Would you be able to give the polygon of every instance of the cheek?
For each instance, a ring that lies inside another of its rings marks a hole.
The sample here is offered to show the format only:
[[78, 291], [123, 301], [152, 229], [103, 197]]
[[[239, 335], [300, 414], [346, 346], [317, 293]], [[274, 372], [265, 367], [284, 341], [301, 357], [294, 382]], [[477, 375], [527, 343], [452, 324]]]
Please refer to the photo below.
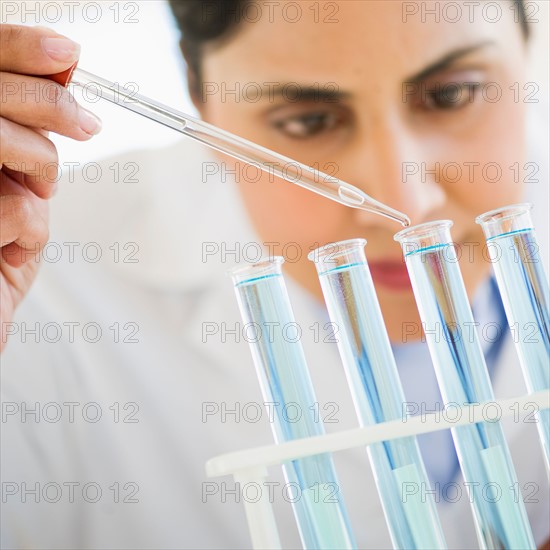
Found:
[[[303, 250], [303, 256], [317, 243], [324, 243], [340, 233], [339, 229], [344, 222], [345, 208], [329, 200], [265, 172], [249, 171], [249, 177], [245, 176], [244, 171], [238, 171], [238, 179], [237, 183], [240, 195], [258, 235], [264, 242], [289, 243], [298, 243]], [[235, 169], [239, 170], [238, 163], [234, 163]]]
[[522, 105], [504, 99], [494, 104], [487, 105], [469, 133], [454, 140], [447, 141], [446, 151], [441, 151], [440, 163], [442, 184], [446, 189], [450, 198], [469, 211], [478, 214], [496, 207], [521, 201], [524, 188], [524, 109]]

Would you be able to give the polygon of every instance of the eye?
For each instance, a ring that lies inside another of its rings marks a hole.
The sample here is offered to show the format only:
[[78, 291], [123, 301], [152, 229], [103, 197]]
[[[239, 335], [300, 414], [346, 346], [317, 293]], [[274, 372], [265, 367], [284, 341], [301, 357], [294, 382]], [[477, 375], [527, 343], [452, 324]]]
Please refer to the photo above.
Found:
[[466, 82], [462, 83], [450, 82], [442, 86], [439, 84], [432, 88], [424, 89], [420, 103], [421, 108], [432, 111], [439, 110], [458, 110], [472, 103], [477, 99], [482, 84], [478, 82]]
[[324, 133], [328, 133], [337, 129], [343, 124], [344, 118], [341, 113], [330, 111], [317, 111], [307, 113], [294, 115], [276, 119], [272, 123], [273, 126], [284, 134], [295, 139], [305, 139], [319, 136]]

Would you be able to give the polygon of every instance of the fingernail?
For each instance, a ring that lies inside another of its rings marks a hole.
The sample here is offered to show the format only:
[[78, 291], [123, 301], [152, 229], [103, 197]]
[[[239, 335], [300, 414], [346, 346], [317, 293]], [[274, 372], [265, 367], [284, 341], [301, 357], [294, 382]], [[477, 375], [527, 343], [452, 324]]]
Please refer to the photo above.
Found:
[[79, 58], [80, 50], [80, 45], [67, 38], [45, 37], [42, 40], [42, 46], [44, 50], [53, 60], [63, 62], [74, 62]]
[[81, 107], [79, 109], [79, 124], [81, 129], [85, 132], [91, 135], [95, 135], [99, 133], [102, 128], [102, 124], [101, 120], [92, 113]]

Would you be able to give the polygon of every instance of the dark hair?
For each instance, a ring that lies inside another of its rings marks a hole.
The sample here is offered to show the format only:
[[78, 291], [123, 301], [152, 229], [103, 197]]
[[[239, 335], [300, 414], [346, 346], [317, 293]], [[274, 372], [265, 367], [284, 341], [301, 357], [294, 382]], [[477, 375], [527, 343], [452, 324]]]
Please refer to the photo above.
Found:
[[169, 0], [170, 6], [181, 33], [180, 47], [187, 64], [189, 85], [191, 92], [198, 95], [200, 91], [200, 84], [202, 80], [201, 67], [201, 61], [204, 46], [208, 43], [220, 43], [227, 41], [236, 29], [240, 20], [240, 13], [251, 0]]
[[[253, 0], [168, 0], [172, 11], [182, 35], [180, 45], [188, 67], [189, 86], [192, 93], [198, 94], [202, 78], [201, 71], [201, 61], [203, 49], [207, 43], [220, 45], [231, 37], [236, 29], [246, 8]], [[529, 28], [524, 0], [512, 0], [516, 10], [517, 17], [525, 39], [529, 38]]]

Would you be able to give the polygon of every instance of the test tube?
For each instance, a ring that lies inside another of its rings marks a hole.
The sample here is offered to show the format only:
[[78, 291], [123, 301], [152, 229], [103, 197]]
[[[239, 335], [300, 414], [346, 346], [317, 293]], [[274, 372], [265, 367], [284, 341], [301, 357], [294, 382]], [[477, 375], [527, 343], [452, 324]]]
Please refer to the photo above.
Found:
[[[436, 221], [412, 227], [396, 234], [394, 238], [401, 243], [413, 289], [441, 392], [447, 408], [482, 402], [494, 402], [494, 396], [482, 350], [475, 330], [469, 330], [475, 325], [450, 232], [452, 221]], [[465, 484], [468, 488], [478, 538], [481, 548], [501, 549], [536, 548], [522, 499], [515, 497], [514, 488], [518, 486], [515, 471], [500, 423], [487, 413], [487, 421], [453, 428], [452, 433]]]
[[[312, 251], [308, 257], [315, 263], [331, 320], [338, 328], [338, 346], [360, 423], [364, 426], [402, 418], [405, 399], [388, 335], [386, 331], [364, 250], [366, 239], [354, 239], [330, 244]], [[367, 450], [394, 548], [423, 549], [447, 548], [422, 459], [415, 436], [370, 445]]]
[[[276, 442], [281, 443], [295, 439], [324, 435], [324, 425], [313, 413], [317, 402], [300, 340], [300, 331], [295, 321], [281, 268], [284, 258], [274, 257], [249, 266], [232, 270], [232, 276], [242, 318], [244, 322], [263, 396], [266, 402], [275, 404], [273, 408], [272, 428]], [[293, 461], [283, 465], [286, 482], [299, 490], [291, 499], [303, 546], [309, 549], [341, 549], [356, 548], [330, 454], [322, 454]]]
[[[479, 216], [476, 220], [482, 227], [486, 237], [489, 256], [493, 266], [508, 321], [514, 335], [514, 340], [528, 391], [533, 392], [550, 388], [550, 328], [549, 309], [550, 305], [548, 281], [544, 272], [530, 212], [532, 205], [527, 203], [510, 206], [491, 211]], [[550, 410], [546, 409], [537, 413], [538, 428], [547, 466], [550, 470]]]

